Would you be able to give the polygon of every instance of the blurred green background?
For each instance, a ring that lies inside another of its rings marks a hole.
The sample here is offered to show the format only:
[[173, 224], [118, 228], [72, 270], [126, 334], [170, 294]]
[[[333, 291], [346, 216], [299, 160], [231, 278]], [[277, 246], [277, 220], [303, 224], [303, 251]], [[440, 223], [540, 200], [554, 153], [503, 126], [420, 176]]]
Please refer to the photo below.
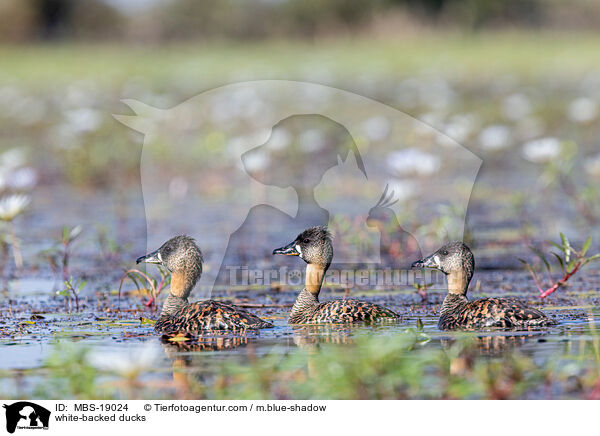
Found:
[[[228, 0], [222, 1], [160, 0], [3, 0], [0, 13], [0, 151], [20, 150], [36, 175], [30, 214], [18, 225], [33, 229], [30, 238], [42, 237], [65, 222], [65, 207], [74, 209], [72, 224], [96, 226], [99, 220], [124, 244], [144, 239], [143, 225], [127, 226], [128, 216], [143, 219], [139, 166], [143, 137], [112, 119], [112, 113], [131, 113], [119, 100], [130, 97], [160, 108], [169, 108], [205, 90], [233, 82], [262, 79], [284, 79], [308, 81], [345, 89], [380, 101], [420, 119], [481, 156], [485, 162], [471, 203], [472, 212], [484, 211], [485, 218], [472, 220], [473, 239], [484, 245], [486, 238], [523, 241], [531, 237], [521, 230], [535, 227], [537, 240], [556, 238], [558, 230], [589, 235], [600, 214], [596, 205], [600, 169], [599, 146], [600, 48], [600, 4], [589, 0], [563, 1], [382, 0], [367, 2], [356, 0]], [[86, 201], [91, 188], [103, 201]], [[211, 180], [219, 181], [224, 168], [215, 168]], [[490, 235], [487, 229], [500, 221], [502, 228]], [[495, 205], [480, 201], [494, 198]]]

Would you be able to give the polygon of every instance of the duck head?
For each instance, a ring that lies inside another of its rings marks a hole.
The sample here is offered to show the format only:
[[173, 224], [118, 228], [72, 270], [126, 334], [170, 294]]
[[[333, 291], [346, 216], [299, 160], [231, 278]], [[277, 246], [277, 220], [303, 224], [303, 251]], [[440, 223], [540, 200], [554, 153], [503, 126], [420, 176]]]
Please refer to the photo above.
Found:
[[273, 254], [278, 254], [292, 256], [298, 256], [308, 264], [318, 265], [324, 268], [328, 268], [333, 258], [333, 248], [330, 234], [325, 226], [318, 226], [309, 228], [301, 233], [291, 242], [286, 246], [273, 250]]
[[285, 246], [274, 250], [272, 254], [278, 254], [292, 256], [297, 256], [304, 260], [307, 264], [305, 282], [305, 289], [315, 295], [319, 294], [326, 270], [329, 268], [333, 257], [333, 249], [330, 232], [323, 226], [309, 228], [300, 234], [291, 242]]
[[202, 267], [203, 257], [200, 249], [193, 238], [185, 235], [173, 237], [167, 241], [158, 249], [148, 254], [137, 259], [138, 264], [142, 262], [161, 265], [171, 272], [171, 293], [177, 297], [186, 298], [189, 294], [200, 277], [202, 273]]
[[468, 286], [472, 278], [474, 272], [475, 264], [473, 253], [467, 245], [460, 241], [455, 241], [444, 245], [431, 255], [412, 264], [412, 268], [427, 268], [436, 269], [444, 273], [448, 279], [448, 289], [450, 293], [461, 294], [466, 294]]

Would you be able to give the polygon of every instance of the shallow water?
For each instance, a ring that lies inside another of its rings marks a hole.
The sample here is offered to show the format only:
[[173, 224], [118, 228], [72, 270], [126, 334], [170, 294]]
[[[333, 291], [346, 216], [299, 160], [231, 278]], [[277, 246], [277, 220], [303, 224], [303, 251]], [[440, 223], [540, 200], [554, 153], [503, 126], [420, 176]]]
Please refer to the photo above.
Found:
[[[54, 297], [43, 299], [30, 293], [4, 302], [5, 309], [0, 320], [0, 346], [3, 350], [0, 369], [6, 371], [0, 382], [0, 392], [16, 392], [22, 395], [30, 394], [39, 381], [38, 373], [57, 345], [74, 344], [91, 348], [91, 363], [96, 368], [114, 373], [141, 372], [141, 379], [151, 382], [172, 382], [174, 374], [187, 373], [199, 377], [212, 377], [224, 362], [246, 363], [248, 359], [268, 355], [281, 358], [297, 348], [310, 352], [318, 349], [319, 344], [349, 344], [361, 336], [393, 337], [421, 324], [424, 337], [421, 348], [446, 349], [457, 339], [464, 338], [465, 333], [443, 332], [437, 329], [437, 311], [444, 293], [433, 291], [427, 296], [432, 303], [422, 304], [415, 293], [406, 292], [366, 293], [369, 300], [388, 306], [402, 315], [401, 321], [395, 324], [372, 326], [288, 326], [287, 320], [288, 307], [269, 307], [248, 309], [274, 323], [275, 327], [244, 335], [208, 335], [189, 342], [175, 343], [160, 340], [149, 323], [141, 322], [142, 318], [155, 318], [156, 314], [149, 310], [141, 310], [138, 298], [128, 294], [120, 304], [125, 312], [114, 311], [116, 297], [84, 299], [81, 313], [65, 313], [62, 299]], [[479, 355], [493, 359], [515, 351], [536, 360], [545, 361], [559, 354], [576, 356], [583, 345], [598, 339], [590, 335], [590, 321], [600, 316], [600, 308], [593, 298], [578, 298], [579, 305], [562, 305], [559, 298], [554, 298], [556, 305], [548, 304], [542, 309], [560, 321], [557, 326], [529, 331], [495, 331], [466, 333], [475, 338]], [[289, 305], [295, 298], [295, 290], [270, 292], [268, 302], [264, 294], [251, 291], [213, 296], [235, 301], [253, 301], [263, 304]], [[22, 289], [37, 289], [39, 284], [34, 280], [21, 282]], [[498, 273], [486, 273], [479, 278], [485, 282], [492, 282]], [[325, 292], [322, 301], [339, 297], [339, 292]], [[39, 305], [32, 310], [27, 302], [33, 299]], [[503, 271], [502, 275], [510, 277], [515, 272]], [[364, 298], [365, 293], [355, 292], [358, 297]], [[530, 301], [535, 301], [532, 294], [527, 294]]]

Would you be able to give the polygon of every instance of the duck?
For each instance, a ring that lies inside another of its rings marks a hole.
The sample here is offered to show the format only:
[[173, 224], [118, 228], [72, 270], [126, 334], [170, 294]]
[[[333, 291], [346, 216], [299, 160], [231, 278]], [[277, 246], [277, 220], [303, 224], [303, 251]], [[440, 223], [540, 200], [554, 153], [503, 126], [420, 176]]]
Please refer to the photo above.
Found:
[[221, 331], [241, 331], [272, 328], [272, 324], [245, 310], [235, 305], [213, 300], [198, 301], [190, 304], [188, 298], [202, 274], [203, 255], [195, 240], [191, 236], [181, 235], [172, 238], [167, 241], [158, 249], [137, 259], [137, 264], [142, 262], [161, 265], [167, 269], [171, 274], [170, 292], [162, 307], [160, 316], [154, 327], [155, 331], [166, 335], [187, 334], [196, 335], [216, 330]]
[[448, 284], [448, 292], [441, 307], [438, 328], [442, 330], [473, 329], [479, 329], [493, 327], [516, 329], [526, 329], [530, 327], [554, 326], [557, 322], [539, 310], [530, 307], [521, 301], [509, 298], [486, 298], [470, 301], [466, 297], [467, 291], [475, 269], [475, 258], [470, 248], [461, 241], [454, 241], [444, 245], [431, 255], [412, 264], [412, 268], [429, 268], [438, 270], [446, 275]]
[[288, 320], [288, 324], [321, 324], [325, 323], [338, 324], [343, 324], [359, 322], [371, 323], [381, 321], [397, 321], [400, 317], [395, 312], [379, 305], [353, 299], [335, 300], [321, 303], [318, 298], [324, 278], [333, 258], [333, 249], [331, 236], [326, 226], [316, 226], [305, 230], [286, 246], [273, 250], [274, 255], [298, 256], [307, 263], [304, 287], [298, 296], [291, 310]]

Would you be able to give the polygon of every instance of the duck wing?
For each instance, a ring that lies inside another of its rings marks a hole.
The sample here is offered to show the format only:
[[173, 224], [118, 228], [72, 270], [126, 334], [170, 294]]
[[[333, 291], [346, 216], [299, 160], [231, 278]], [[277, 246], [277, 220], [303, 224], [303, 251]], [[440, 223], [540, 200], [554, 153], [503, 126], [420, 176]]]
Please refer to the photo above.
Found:
[[272, 328], [272, 324], [241, 308], [234, 305], [212, 300], [207, 300], [190, 304], [180, 309], [171, 316], [159, 318], [155, 326], [155, 331], [168, 334], [183, 333], [190, 333], [194, 334], [211, 330], [221, 330], [242, 331], [250, 329]]
[[342, 323], [365, 322], [374, 322], [388, 319], [393, 320], [398, 319], [399, 315], [392, 311], [382, 306], [358, 300], [336, 300], [320, 303], [316, 308], [313, 314], [305, 321], [308, 323]]
[[493, 298], [488, 298], [473, 301], [467, 304], [463, 310], [462, 318], [467, 325], [471, 325], [475, 327], [502, 327], [506, 328], [536, 326], [543, 326], [556, 325], [555, 321], [539, 310], [530, 307], [518, 300], [513, 299]]

